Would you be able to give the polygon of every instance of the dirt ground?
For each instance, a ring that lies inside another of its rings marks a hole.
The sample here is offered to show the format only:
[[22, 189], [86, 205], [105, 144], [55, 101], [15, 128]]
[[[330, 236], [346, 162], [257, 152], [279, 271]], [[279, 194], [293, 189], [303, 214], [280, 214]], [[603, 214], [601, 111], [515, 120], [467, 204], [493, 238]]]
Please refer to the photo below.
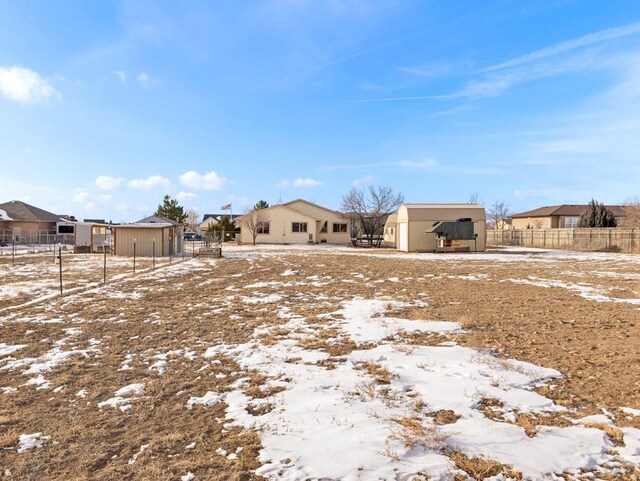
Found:
[[[212, 362], [203, 362], [202, 353], [212, 346], [247, 342], [258, 328], [283, 324], [272, 304], [251, 303], [245, 298], [258, 289], [245, 286], [261, 284], [261, 292], [278, 294], [277, 305], [285, 305], [321, 326], [320, 316], [343, 301], [361, 297], [425, 302], [396, 313], [407, 319], [455, 321], [465, 326], [465, 334], [407, 336], [407, 343], [431, 345], [446, 341], [498, 352], [498, 358], [512, 358], [559, 370], [565, 377], [538, 389], [542, 394], [572, 409], [576, 416], [610, 412], [617, 427], [640, 427], [640, 417], [621, 411], [622, 407], [640, 409], [640, 284], [640, 257], [607, 255], [554, 255], [509, 251], [471, 256], [416, 256], [370, 251], [277, 250], [272, 252], [238, 248], [219, 260], [195, 259], [151, 269], [147, 259], [133, 275], [126, 260], [111, 272], [113, 279], [102, 287], [99, 257], [77, 255], [71, 262], [84, 267], [69, 271], [67, 295], [56, 295], [56, 271], [50, 259], [42, 257], [42, 276], [25, 270], [25, 264], [0, 264], [0, 288], [42, 281], [42, 300], [34, 290], [0, 297], [0, 346], [25, 346], [0, 358], [0, 479], [118, 480], [179, 479], [191, 470], [199, 479], [262, 480], [254, 473], [261, 444], [259, 433], [227, 425], [224, 403], [204, 408], [184, 409], [188, 398], [211, 391], [226, 392], [243, 376], [252, 379], [246, 390], [258, 398], [265, 380], [257, 373], [246, 373], [233, 359], [220, 355]], [[130, 408], [98, 407], [124, 386], [144, 382], [144, 395], [130, 397]], [[17, 453], [22, 433], [44, 433], [43, 447]], [[337, 356], [356, 347], [332, 343], [323, 346]], [[296, 272], [285, 279], [292, 285], [269, 287], [269, 283], [281, 282], [284, 271]]]

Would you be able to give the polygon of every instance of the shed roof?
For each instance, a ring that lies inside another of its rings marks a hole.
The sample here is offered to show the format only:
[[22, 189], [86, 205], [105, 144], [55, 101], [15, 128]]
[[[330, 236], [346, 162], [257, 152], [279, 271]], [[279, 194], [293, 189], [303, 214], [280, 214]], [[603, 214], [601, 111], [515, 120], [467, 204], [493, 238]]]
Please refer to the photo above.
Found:
[[34, 222], [56, 222], [60, 220], [61, 216], [44, 210], [21, 201], [14, 200], [0, 204], [0, 210], [4, 211], [6, 214], [2, 220], [8, 220]]
[[168, 218], [161, 216], [152, 215], [138, 221], [133, 224], [159, 224], [180, 225], [180, 224]]
[[388, 216], [387, 219], [385, 223], [385, 227], [395, 227], [397, 223], [397, 213], [393, 213]]
[[[554, 216], [579, 216], [583, 214], [589, 206], [587, 205], [576, 205], [562, 204], [564, 205], [546, 206], [529, 211], [512, 215], [511, 218], [549, 217]], [[624, 206], [618, 205], [605, 205], [606, 208], [614, 214], [614, 216], [619, 217], [624, 215]]]
[[441, 204], [419, 203], [402, 205], [407, 209], [408, 220], [412, 221], [431, 220], [439, 220], [444, 221], [449, 220], [453, 221], [462, 218], [471, 218], [473, 222], [486, 220], [485, 210], [483, 206], [475, 204]]
[[170, 223], [163, 223], [157, 222], [149, 223], [145, 223], [135, 222], [137, 223], [114, 225], [110, 227], [117, 229], [123, 228], [132, 229], [160, 229], [165, 228], [178, 227], [180, 224]]

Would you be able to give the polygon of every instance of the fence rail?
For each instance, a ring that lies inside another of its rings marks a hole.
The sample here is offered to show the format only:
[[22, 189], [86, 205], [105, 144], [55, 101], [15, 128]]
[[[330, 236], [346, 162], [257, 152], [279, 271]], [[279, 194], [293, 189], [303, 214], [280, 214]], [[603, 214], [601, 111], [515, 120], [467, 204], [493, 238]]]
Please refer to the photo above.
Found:
[[487, 230], [487, 245], [502, 246], [517, 246], [586, 251], [608, 251], [632, 253], [640, 253], [640, 229], [632, 229], [602, 228], [594, 229], [578, 228], [574, 229], [529, 229]]

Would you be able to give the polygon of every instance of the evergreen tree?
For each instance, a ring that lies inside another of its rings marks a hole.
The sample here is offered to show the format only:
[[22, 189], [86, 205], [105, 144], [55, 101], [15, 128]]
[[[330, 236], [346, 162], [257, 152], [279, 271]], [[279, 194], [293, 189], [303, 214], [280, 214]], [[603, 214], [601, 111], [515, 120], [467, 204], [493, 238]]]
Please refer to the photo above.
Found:
[[185, 212], [183, 207], [179, 205], [177, 199], [172, 199], [169, 195], [165, 195], [162, 204], [159, 205], [154, 215], [164, 217], [169, 219], [180, 224], [185, 224], [186, 220], [188, 216]]
[[261, 209], [265, 209], [269, 207], [269, 205], [266, 201], [262, 200], [260, 200], [254, 205], [254, 209], [257, 210]]
[[218, 222], [210, 224], [207, 228], [205, 232], [206, 237], [213, 238], [217, 238], [224, 233], [224, 241], [229, 240], [236, 230], [236, 224], [231, 220], [230, 216], [224, 215], [226, 216], [222, 216]]
[[617, 222], [613, 213], [606, 208], [603, 204], [592, 199], [589, 204], [586, 211], [581, 215], [578, 224], [578, 228], [598, 228], [615, 227], [617, 226]]

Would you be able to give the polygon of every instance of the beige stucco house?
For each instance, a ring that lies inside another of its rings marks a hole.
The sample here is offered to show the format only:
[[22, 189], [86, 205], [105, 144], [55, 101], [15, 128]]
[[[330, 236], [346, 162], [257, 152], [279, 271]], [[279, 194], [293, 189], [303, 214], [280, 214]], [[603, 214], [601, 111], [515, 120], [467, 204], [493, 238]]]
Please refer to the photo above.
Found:
[[[263, 209], [264, 221], [260, 227], [256, 239], [256, 243], [291, 244], [323, 243], [336, 244], [347, 244], [351, 241], [348, 231], [348, 220], [343, 214], [302, 199], [298, 199], [283, 204], [279, 204]], [[240, 216], [241, 233], [240, 237], [242, 244], [251, 244], [253, 240], [252, 232]]]
[[115, 255], [128, 256], [133, 256], [135, 247], [135, 255], [142, 257], [153, 257], [170, 256], [182, 254], [183, 244], [183, 226], [163, 217], [151, 216], [131, 224], [115, 225], [111, 227], [113, 231], [113, 247]]
[[486, 216], [484, 207], [473, 204], [402, 204], [395, 215], [389, 216], [385, 225], [385, 245], [394, 246], [399, 250], [407, 252], [464, 251], [477, 252], [486, 251]]
[[[544, 229], [567, 228], [576, 228], [580, 217], [587, 209], [589, 205], [568, 205], [547, 206], [525, 212], [512, 215], [512, 229]], [[606, 208], [612, 212], [620, 225], [620, 220], [624, 213], [623, 211], [624, 207], [620, 205], [607, 205]]]

